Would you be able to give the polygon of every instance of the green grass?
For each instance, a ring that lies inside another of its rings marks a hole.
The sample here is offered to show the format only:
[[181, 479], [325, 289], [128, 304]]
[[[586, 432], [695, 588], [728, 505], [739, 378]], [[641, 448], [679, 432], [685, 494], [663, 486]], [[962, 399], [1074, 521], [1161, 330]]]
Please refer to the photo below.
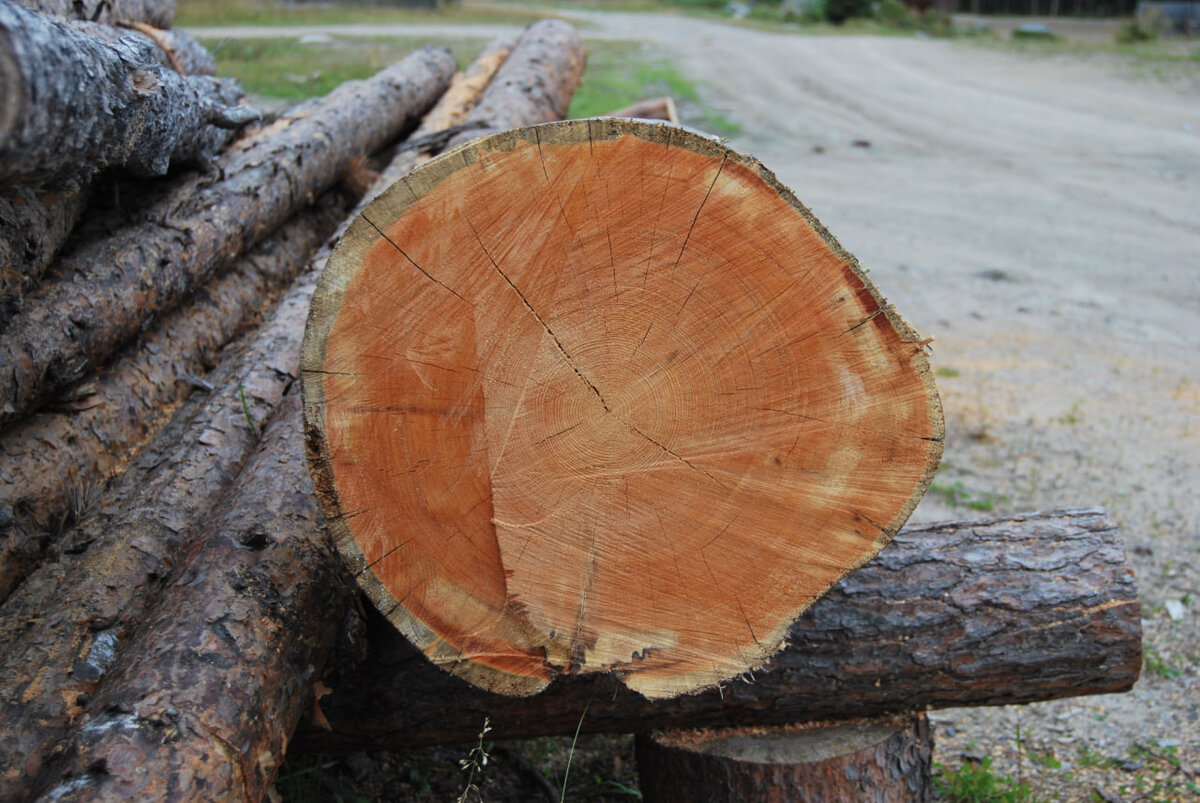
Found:
[[954, 368], [946, 366], [941, 366], [936, 369], [935, 374], [937, 377], [946, 378], [954, 378], [960, 376], [960, 371]]
[[935, 767], [934, 785], [939, 794], [955, 803], [1017, 803], [1033, 800], [1029, 782], [1020, 782], [1010, 777], [996, 774], [992, 769], [992, 759], [986, 756], [980, 763], [967, 762], [958, 767], [949, 768], [940, 764]]
[[410, 9], [354, 3], [329, 4], [319, 3], [288, 4], [277, 0], [178, 0], [175, 25], [179, 27], [307, 25], [338, 24], [420, 24], [443, 23], [466, 24], [508, 24], [525, 25], [552, 14], [532, 9], [507, 6], [464, 3], [448, 5], [438, 10]]
[[998, 503], [1002, 503], [1005, 498], [1001, 495], [994, 494], [986, 491], [974, 491], [967, 489], [961, 481], [957, 481], [948, 484], [935, 482], [929, 487], [930, 492], [940, 497], [951, 507], [964, 507], [979, 511], [992, 511]]
[[680, 104], [684, 123], [719, 136], [733, 136], [742, 130], [738, 123], [700, 105], [700, 95], [697, 87], [668, 62], [658, 59], [646, 58], [641, 44], [628, 42], [595, 42], [590, 46], [587, 68], [582, 83], [574, 97], [569, 110], [569, 117], [588, 117], [601, 115], [645, 98], [669, 94]]
[[218, 75], [237, 78], [249, 94], [296, 101], [325, 95], [344, 81], [364, 79], [424, 45], [437, 44], [450, 46], [461, 64], [468, 63], [487, 40], [450, 40], [413, 37], [407, 38], [334, 39], [331, 43], [302, 45], [294, 38], [274, 38], [212, 41], [202, 40], [216, 58]]

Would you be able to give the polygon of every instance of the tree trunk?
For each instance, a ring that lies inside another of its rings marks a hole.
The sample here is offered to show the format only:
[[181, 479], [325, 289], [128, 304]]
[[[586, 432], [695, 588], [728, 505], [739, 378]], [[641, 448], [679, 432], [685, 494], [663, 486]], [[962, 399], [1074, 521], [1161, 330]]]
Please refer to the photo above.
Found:
[[373, 202], [347, 232], [321, 280], [305, 345], [306, 422], [314, 440], [316, 484], [337, 541], [371, 600], [436, 663], [489, 690], [513, 694], [537, 693], [558, 675], [613, 673], [645, 696], [666, 697], [707, 688], [760, 666], [781, 647], [790, 625], [818, 595], [885, 545], [919, 500], [941, 456], [942, 414], [920, 337], [887, 306], [857, 264], [761, 165], [701, 136], [671, 127], [626, 120], [590, 120], [505, 132], [429, 163]]
[[21, 308], [24, 296], [39, 282], [52, 260], [69, 237], [91, 196], [91, 186], [48, 190], [16, 185], [0, 189], [0, 322], [15, 316]]
[[145, 212], [142, 221], [81, 247], [56, 266], [63, 280], [40, 288], [26, 299], [25, 308], [0, 334], [0, 361], [12, 368], [0, 374], [0, 426], [6, 423], [54, 389], [79, 378], [193, 290], [338, 180], [351, 162], [377, 150], [413, 125], [447, 86], [454, 70], [454, 57], [444, 49], [424, 49], [366, 81], [341, 86], [322, 101], [237, 143], [217, 160], [213, 171], [184, 180], [159, 204]]
[[299, 280], [243, 352], [217, 370], [217, 389], [194, 408], [188, 405], [118, 480], [100, 512], [66, 534], [58, 560], [35, 571], [0, 607], [0, 731], [8, 735], [0, 743], [0, 800], [28, 794], [43, 765], [61, 752], [63, 738], [110, 667], [111, 662], [152, 607], [155, 595], [194, 540], [194, 531], [241, 468], [260, 431], [295, 378], [299, 341], [316, 277]]
[[730, 727], [748, 721], [765, 726], [884, 715], [924, 708], [1016, 704], [1088, 694], [1115, 693], [1131, 689], [1141, 668], [1140, 606], [1116, 523], [1098, 508], [1025, 515], [1007, 519], [911, 526], [902, 530], [874, 560], [849, 575], [810, 608], [790, 630], [787, 649], [754, 675], [700, 694], [652, 702], [628, 691], [612, 678], [562, 678], [540, 695], [524, 699], [488, 694], [440, 671], [378, 615], [369, 616], [369, 658], [339, 679], [321, 706], [333, 730], [304, 729], [295, 742], [306, 750], [378, 749], [472, 741], [483, 716], [489, 716], [497, 739], [571, 734], [581, 722], [584, 732], [643, 732], [660, 728]]
[[119, 28], [87, 23], [75, 23], [83, 30], [110, 41], [124, 36], [135, 35], [145, 39], [154, 45], [153, 56], [160, 65], [179, 74], [188, 76], [215, 75], [216, 63], [212, 54], [192, 36], [183, 30], [165, 30], [143, 23], [122, 23]]
[[170, 28], [174, 21], [176, 10], [175, 0], [15, 0], [18, 4], [40, 12], [72, 19], [111, 25], [126, 23], [145, 23], [161, 29]]
[[289, 736], [313, 702], [312, 689], [339, 641], [339, 629], [353, 619], [356, 600], [325, 529], [307, 477], [298, 387], [292, 389], [255, 453], [221, 505], [205, 525], [206, 536], [183, 561], [152, 614], [141, 623], [110, 672], [112, 677], [89, 701], [60, 764], [41, 783], [42, 793], [53, 800], [123, 801], [132, 800], [263, 800], [282, 763]]
[[119, 473], [157, 433], [215, 362], [218, 353], [234, 336], [246, 329], [286, 284], [292, 281], [349, 212], [352, 198], [335, 189], [298, 214], [141, 338], [136, 345], [97, 376], [79, 381], [63, 394], [68, 400], [14, 424], [0, 436], [0, 544], [7, 544], [0, 553], [0, 603], [57, 545], [57, 537], [78, 519], [87, 499], [95, 498], [108, 478]]
[[161, 66], [155, 58], [158, 46], [137, 33], [109, 42], [65, 21], [53, 19], [13, 4], [0, 5], [0, 85], [5, 90], [0, 105], [0, 180], [49, 186], [75, 186], [86, 184], [96, 173], [113, 166], [144, 176], [163, 175], [170, 164], [209, 161], [231, 136], [229, 131], [259, 117], [255, 110], [237, 104], [243, 92], [234, 80], [183, 76]]
[[715, 731], [672, 731], [638, 735], [636, 745], [639, 785], [646, 803], [740, 803], [745, 800], [766, 803], [827, 803], [831, 801], [871, 801], [875, 803], [923, 803], [932, 799], [932, 738], [924, 713], [913, 716], [828, 724], [819, 723], [783, 728], [737, 728]]

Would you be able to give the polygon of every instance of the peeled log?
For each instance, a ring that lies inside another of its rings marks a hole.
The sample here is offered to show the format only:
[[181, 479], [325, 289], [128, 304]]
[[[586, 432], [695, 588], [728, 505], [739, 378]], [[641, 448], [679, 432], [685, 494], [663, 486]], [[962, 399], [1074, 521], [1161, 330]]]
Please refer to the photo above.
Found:
[[163, 320], [98, 375], [82, 380], [67, 390], [70, 401], [32, 415], [12, 425], [0, 435], [0, 603], [57, 545], [57, 536], [78, 513], [79, 499], [95, 496], [108, 478], [118, 473], [159, 430], [214, 363], [221, 348], [248, 326], [279, 293], [279, 289], [295, 278], [349, 211], [350, 197], [336, 189], [294, 217]]
[[315, 104], [236, 144], [218, 158], [213, 171], [181, 182], [162, 201], [145, 211], [141, 221], [81, 247], [55, 265], [61, 281], [43, 285], [26, 298], [24, 308], [0, 333], [0, 362], [12, 368], [0, 374], [0, 426], [31, 407], [55, 388], [78, 379], [162, 314], [343, 176], [349, 163], [377, 150], [413, 126], [447, 86], [454, 72], [454, 58], [447, 49], [423, 49], [364, 82], [346, 83]]
[[112, 25], [141, 22], [160, 28], [170, 28], [174, 21], [176, 10], [176, 0], [15, 0], [18, 4], [43, 13], [73, 19]]
[[1116, 523], [1100, 509], [1077, 509], [990, 520], [917, 525], [904, 528], [874, 560], [847, 576], [791, 627], [787, 648], [758, 672], [714, 690], [668, 700], [648, 701], [609, 677], [560, 678], [539, 696], [516, 698], [485, 692], [437, 669], [378, 615], [368, 619], [369, 657], [338, 680], [321, 706], [333, 730], [304, 729], [294, 742], [304, 750], [347, 751], [472, 741], [483, 716], [489, 716], [497, 740], [571, 734], [581, 724], [584, 732], [640, 733], [659, 728], [721, 728], [751, 721], [766, 726], [885, 715], [925, 708], [1018, 704], [1089, 694], [1117, 693], [1131, 689], [1142, 665], [1141, 607]]
[[744, 727], [713, 731], [666, 731], [638, 736], [636, 746], [639, 786], [646, 803], [830, 803], [834, 801], [870, 801], [874, 803], [923, 803], [932, 799], [932, 739], [925, 714], [910, 717], [773, 728]]
[[84, 184], [104, 168], [117, 167], [142, 176], [163, 175], [170, 164], [210, 160], [230, 136], [228, 132], [258, 117], [257, 111], [237, 104], [243, 92], [235, 81], [202, 76], [186, 77], [161, 66], [155, 57], [159, 46], [134, 32], [110, 42], [68, 22], [51, 18], [7, 2], [0, 9], [0, 181], [60, 186]]
[[302, 364], [315, 483], [339, 546], [373, 603], [434, 662], [490, 691], [534, 694], [559, 675], [610, 672], [647, 697], [666, 697], [710, 687], [763, 664], [780, 646], [797, 616], [844, 574], [870, 559], [903, 524], [930, 480], [941, 453], [942, 415], [920, 338], [887, 306], [854, 260], [761, 165], [702, 137], [668, 126], [619, 120], [565, 122], [496, 135], [434, 160], [380, 197], [351, 226], [325, 270], [310, 316]]

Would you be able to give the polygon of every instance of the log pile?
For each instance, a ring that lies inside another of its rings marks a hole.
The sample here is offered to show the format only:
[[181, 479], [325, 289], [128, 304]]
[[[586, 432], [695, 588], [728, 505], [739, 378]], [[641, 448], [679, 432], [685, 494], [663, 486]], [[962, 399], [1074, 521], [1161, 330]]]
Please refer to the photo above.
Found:
[[[586, 61], [580, 35], [562, 21], [537, 22], [515, 42], [496, 41], [460, 76], [449, 51], [427, 48], [276, 121], [245, 129], [253, 115], [230, 82], [211, 78], [211, 58], [170, 30], [170, 1], [0, 0], [0, 108], [0, 449], [0, 733], [0, 799], [265, 799], [288, 750], [351, 750], [471, 740], [488, 714], [500, 739], [584, 731], [639, 732], [663, 800], [680, 772], [743, 772], [748, 784], [769, 783], [754, 759], [678, 755], [681, 749], [727, 742], [731, 725], [781, 726], [807, 734], [828, 720], [859, 720], [866, 735], [839, 767], [898, 759], [917, 787], [928, 770], [928, 727], [913, 711], [929, 706], [998, 704], [1127, 689], [1140, 668], [1139, 608], [1116, 527], [1101, 510], [1069, 510], [994, 521], [905, 528], [865, 567], [843, 578], [786, 631], [786, 648], [755, 673], [698, 694], [648, 701], [611, 674], [557, 677], [536, 697], [512, 697], [478, 688], [436, 666], [363, 600], [330, 532], [308, 466], [319, 437], [302, 415], [301, 349], [310, 303], [331, 251], [371, 200], [389, 188], [416, 195], [405, 178], [430, 157], [487, 134], [563, 118]], [[46, 84], [56, 108], [31, 108], [22, 89], [44, 79], [44, 57], [89, 64], [132, 93], [104, 128], [48, 148], [45, 134], [72, 125], [48, 115], [88, 109]], [[145, 131], [133, 123], [177, 90], [179, 115], [153, 115], [177, 131]], [[616, 116], [673, 116], [669, 103], [623, 109]], [[104, 208], [119, 189], [121, 209]]]

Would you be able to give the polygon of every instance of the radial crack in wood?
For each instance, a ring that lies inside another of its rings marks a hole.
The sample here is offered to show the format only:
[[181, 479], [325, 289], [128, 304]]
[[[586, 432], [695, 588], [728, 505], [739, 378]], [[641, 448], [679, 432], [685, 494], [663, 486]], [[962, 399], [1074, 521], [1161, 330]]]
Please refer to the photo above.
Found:
[[651, 699], [704, 689], [762, 664], [781, 647], [790, 623], [834, 582], [876, 554], [906, 520], [937, 468], [945, 428], [921, 339], [883, 300], [857, 263], [765, 168], [711, 140], [670, 126], [622, 120], [582, 120], [497, 134], [434, 160], [379, 197], [351, 227], [325, 271], [310, 315], [303, 360], [306, 420], [315, 483], [341, 549], [373, 602], [434, 662], [484, 688], [517, 695], [537, 692], [558, 675], [611, 672]]

